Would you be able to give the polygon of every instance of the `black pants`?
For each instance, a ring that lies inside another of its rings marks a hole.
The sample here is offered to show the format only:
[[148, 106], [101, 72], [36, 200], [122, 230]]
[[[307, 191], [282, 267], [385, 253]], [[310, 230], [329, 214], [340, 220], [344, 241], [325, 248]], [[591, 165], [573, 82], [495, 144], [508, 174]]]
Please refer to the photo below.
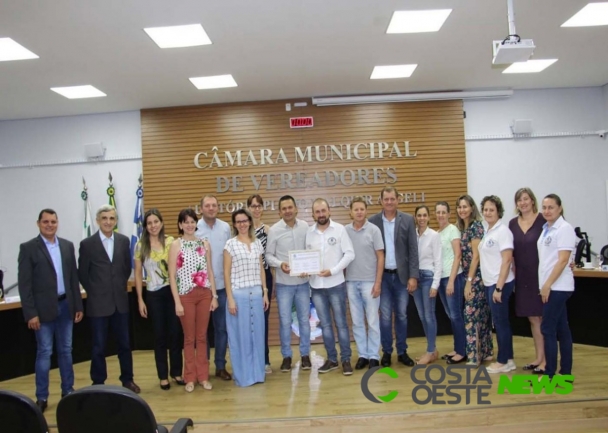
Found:
[[269, 304], [268, 308], [265, 312], [265, 364], [268, 365], [270, 364], [269, 355], [269, 347], [268, 342], [269, 328], [268, 326], [270, 310], [270, 304], [272, 296], [273, 279], [272, 274], [270, 268], [265, 270], [266, 282], [266, 286], [268, 289], [268, 296]]
[[[165, 286], [156, 291], [147, 291], [146, 297], [148, 313], [153, 323], [154, 335], [154, 347], [155, 359], [158, 377], [161, 381], [169, 378], [169, 372], [171, 377], [182, 376], [183, 366], [182, 350], [183, 344], [183, 334], [180, 322], [176, 314], [174, 300], [171, 291], [170, 286]], [[170, 370], [167, 361], [167, 348], [169, 351], [169, 360]]]

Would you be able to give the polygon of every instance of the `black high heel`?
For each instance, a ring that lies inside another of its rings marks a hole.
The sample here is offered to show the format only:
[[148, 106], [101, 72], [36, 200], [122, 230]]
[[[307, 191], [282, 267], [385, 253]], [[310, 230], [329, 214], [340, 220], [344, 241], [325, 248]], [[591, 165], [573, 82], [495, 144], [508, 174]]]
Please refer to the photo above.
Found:
[[467, 362], [467, 356], [463, 357], [459, 360], [454, 360], [454, 358], [452, 357], [446, 360], [446, 363], [449, 364], [459, 364], [465, 362]]
[[161, 390], [169, 390], [171, 386], [169, 382], [166, 384], [159, 384]]
[[183, 379], [183, 378], [178, 380], [178, 379], [175, 378], [177, 377], [171, 376], [171, 378], [177, 385], [184, 386], [186, 385], [186, 383]]

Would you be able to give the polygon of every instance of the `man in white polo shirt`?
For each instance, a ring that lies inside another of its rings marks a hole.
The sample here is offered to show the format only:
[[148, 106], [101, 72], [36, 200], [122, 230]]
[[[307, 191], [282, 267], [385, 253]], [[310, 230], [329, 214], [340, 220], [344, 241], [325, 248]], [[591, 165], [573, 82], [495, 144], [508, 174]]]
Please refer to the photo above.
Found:
[[306, 248], [321, 251], [321, 272], [316, 275], [310, 275], [310, 284], [312, 291], [312, 299], [321, 323], [322, 332], [324, 343], [327, 353], [327, 360], [317, 372], [325, 373], [338, 368], [337, 354], [331, 316], [333, 312], [340, 348], [340, 356], [344, 375], [352, 375], [353, 371], [350, 361], [351, 353], [349, 332], [346, 317], [346, 295], [344, 270], [355, 257], [353, 246], [344, 226], [331, 220], [329, 206], [325, 199], [319, 198], [312, 203], [313, 217], [316, 222], [309, 230], [306, 237]]

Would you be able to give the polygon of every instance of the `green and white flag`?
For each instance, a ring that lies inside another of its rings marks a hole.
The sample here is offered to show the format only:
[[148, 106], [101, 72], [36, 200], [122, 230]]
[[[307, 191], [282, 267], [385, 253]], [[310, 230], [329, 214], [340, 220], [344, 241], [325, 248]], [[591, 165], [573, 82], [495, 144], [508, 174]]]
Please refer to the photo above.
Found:
[[[109, 187], [107, 188], [107, 192], [109, 199], [109, 204], [113, 206], [116, 210], [116, 215], [117, 213], [117, 209], [115, 199], [114, 197], [115, 193], [115, 189], [113, 186], [113, 179], [110, 171], [109, 174]], [[115, 232], [118, 232], [118, 223], [117, 223], [114, 229]]]
[[84, 202], [84, 221], [83, 226], [82, 239], [89, 237], [93, 234], [94, 230], [93, 223], [94, 225], [91, 215], [91, 208], [88, 200], [87, 185], [83, 177], [83, 189], [81, 193], [81, 197]]

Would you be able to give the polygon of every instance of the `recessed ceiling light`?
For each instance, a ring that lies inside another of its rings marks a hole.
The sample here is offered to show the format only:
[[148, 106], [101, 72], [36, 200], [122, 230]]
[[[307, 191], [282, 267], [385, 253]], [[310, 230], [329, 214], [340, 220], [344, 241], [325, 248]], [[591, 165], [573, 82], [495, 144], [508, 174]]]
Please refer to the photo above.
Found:
[[39, 58], [39, 56], [30, 51], [10, 38], [0, 38], [0, 61], [10, 61], [17, 60], [34, 59]]
[[237, 84], [231, 74], [226, 75], [222, 75], [202, 77], [194, 77], [189, 79], [196, 88], [200, 90], [207, 89], [211, 89], [233, 87], [237, 87]]
[[409, 33], [432, 32], [438, 32], [452, 11], [451, 9], [443, 9], [439, 10], [428, 10], [406, 11], [394, 11], [386, 33]]
[[51, 88], [51, 90], [69, 99], [79, 99], [86, 98], [103, 97], [108, 96], [93, 86], [89, 85], [84, 85], [82, 86], [60, 87]]
[[560, 27], [578, 27], [595, 26], [608, 25], [608, 2], [602, 2], [600, 3], [589, 3], [563, 24]]
[[169, 48], [188, 47], [213, 44], [212, 43], [201, 24], [195, 24], [193, 25], [188, 25], [148, 28], [143, 29], [160, 48]]
[[418, 64], [410, 64], [408, 65], [402, 65], [380, 66], [375, 66], [373, 71], [369, 79], [380, 79], [401, 78], [405, 78], [410, 77], [416, 68]]
[[504, 73], [536, 73], [542, 71], [557, 61], [559, 59], [543, 59], [541, 60], [529, 60], [525, 62], [517, 62], [512, 64], [502, 72]]

